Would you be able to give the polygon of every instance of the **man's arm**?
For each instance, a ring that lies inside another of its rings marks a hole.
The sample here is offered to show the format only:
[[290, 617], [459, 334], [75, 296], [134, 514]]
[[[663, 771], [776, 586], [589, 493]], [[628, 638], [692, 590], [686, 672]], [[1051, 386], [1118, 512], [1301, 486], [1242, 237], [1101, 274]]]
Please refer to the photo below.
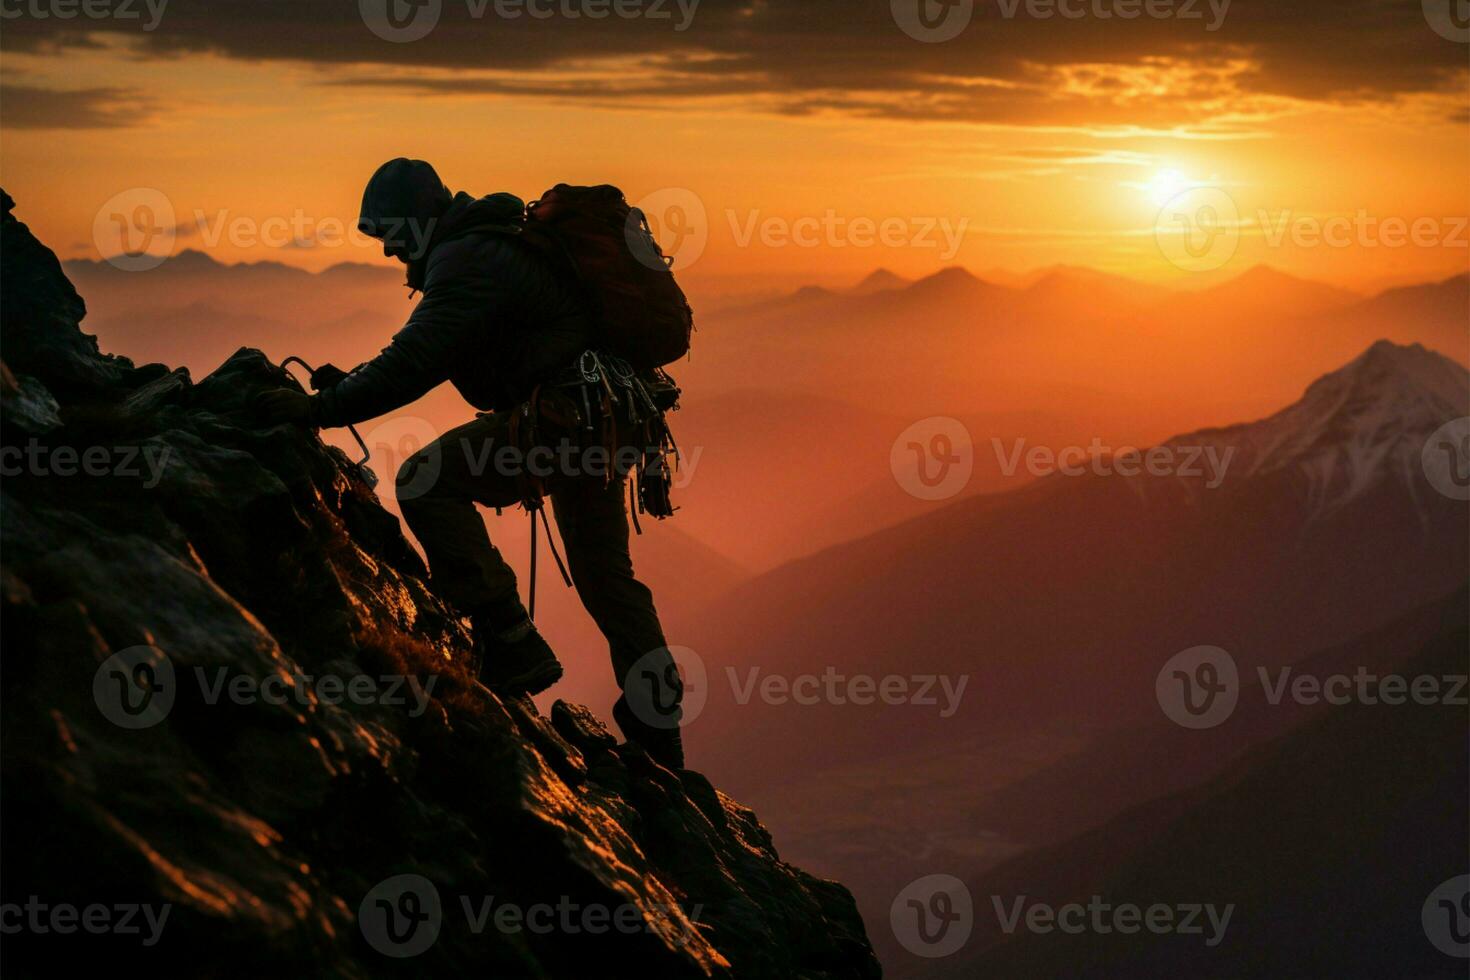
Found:
[[388, 347], [335, 385], [312, 398], [311, 422], [322, 427], [344, 426], [380, 416], [414, 401], [447, 379], [459, 358], [476, 347], [474, 335], [502, 304], [505, 296], [495, 277], [487, 276], [477, 239], [463, 239], [445, 244], [434, 257], [427, 272], [424, 293], [405, 326], [395, 336]]

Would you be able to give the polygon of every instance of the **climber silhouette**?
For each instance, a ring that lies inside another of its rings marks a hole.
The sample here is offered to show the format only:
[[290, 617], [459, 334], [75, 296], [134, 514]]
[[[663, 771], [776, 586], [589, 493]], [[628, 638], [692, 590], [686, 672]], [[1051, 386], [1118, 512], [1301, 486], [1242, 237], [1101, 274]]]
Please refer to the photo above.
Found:
[[[410, 403], [447, 380], [481, 413], [409, 457], [397, 475], [396, 490], [403, 517], [425, 551], [436, 588], [472, 620], [480, 680], [502, 695], [537, 694], [561, 679], [562, 666], [532, 621], [518, 593], [516, 576], [490, 540], [476, 504], [499, 509], [520, 503], [538, 509], [543, 491], [549, 495], [575, 590], [609, 643], [615, 673], [624, 689], [612, 712], [624, 735], [671, 769], [684, 766], [678, 707], [681, 691], [650, 591], [634, 574], [629, 550], [628, 473], [644, 459], [663, 419], [644, 375], [599, 349], [583, 291], [548, 256], [519, 237], [526, 206], [513, 194], [452, 194], [429, 163], [399, 157], [378, 167], [364, 191], [359, 228], [407, 266], [407, 285], [423, 294], [406, 324], [379, 355], [349, 373], [323, 368], [313, 380], [323, 388], [313, 397], [287, 387], [262, 394], [256, 408], [270, 424], [289, 421], [324, 427], [343, 426], [378, 417]], [[648, 673], [666, 680], [650, 695], [638, 679]], [[642, 707], [650, 702], [673, 707], [655, 714]]]

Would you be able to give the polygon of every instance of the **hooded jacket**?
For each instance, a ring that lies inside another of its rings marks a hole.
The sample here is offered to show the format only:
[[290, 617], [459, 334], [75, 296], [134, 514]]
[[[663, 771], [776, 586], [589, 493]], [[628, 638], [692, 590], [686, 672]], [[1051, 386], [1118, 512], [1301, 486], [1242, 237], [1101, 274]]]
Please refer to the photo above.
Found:
[[539, 252], [516, 238], [525, 207], [519, 198], [502, 192], [477, 199], [463, 192], [452, 196], [428, 163], [398, 159], [379, 168], [365, 190], [359, 227], [408, 260], [408, 286], [424, 292], [408, 321], [379, 355], [358, 367], [342, 382], [314, 397], [313, 418], [320, 426], [341, 426], [381, 416], [413, 401], [448, 380], [470, 404], [481, 410], [505, 410], [526, 399], [534, 387], [568, 365], [593, 343], [592, 325], [578, 292]]

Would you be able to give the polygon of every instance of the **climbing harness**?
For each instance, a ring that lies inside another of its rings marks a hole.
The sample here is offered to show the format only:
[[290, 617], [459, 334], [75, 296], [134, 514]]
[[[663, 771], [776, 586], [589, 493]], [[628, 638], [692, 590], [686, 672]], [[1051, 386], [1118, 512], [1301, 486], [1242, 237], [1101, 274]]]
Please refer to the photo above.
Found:
[[[670, 499], [673, 472], [680, 455], [665, 419], [665, 412], [676, 409], [680, 390], [662, 369], [639, 373], [626, 360], [592, 350], [584, 351], [568, 370], [532, 390], [530, 396], [514, 410], [510, 422], [509, 441], [521, 451], [523, 461], [543, 441], [543, 420], [563, 430], [597, 433], [596, 442], [581, 448], [601, 447], [608, 461], [604, 482], [614, 479], [617, 468], [613, 462], [626, 447], [637, 449], [629, 474], [629, 512], [635, 532], [642, 535], [639, 513], [662, 519], [672, 516], [675, 509]], [[529, 610], [534, 619], [537, 563], [537, 513], [566, 586], [574, 584], [555, 546], [544, 505], [545, 480], [530, 473], [523, 464], [520, 476], [521, 500], [531, 519]], [[562, 394], [548, 406], [548, 389]]]

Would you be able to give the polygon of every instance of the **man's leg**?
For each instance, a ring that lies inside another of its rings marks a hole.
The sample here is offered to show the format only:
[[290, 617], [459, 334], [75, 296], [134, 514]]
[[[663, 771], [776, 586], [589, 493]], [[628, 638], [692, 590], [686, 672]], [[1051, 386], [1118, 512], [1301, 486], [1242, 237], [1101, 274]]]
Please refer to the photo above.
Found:
[[502, 457], [500, 451], [508, 445], [509, 419], [490, 414], [452, 430], [405, 462], [396, 484], [402, 514], [427, 554], [434, 583], [473, 622], [479, 681], [502, 695], [536, 694], [560, 680], [563, 668], [530, 619], [518, 593], [515, 575], [490, 541], [476, 503], [499, 508], [520, 501], [519, 459]]
[[609, 642], [612, 664], [619, 685], [625, 692], [613, 714], [627, 737], [644, 745], [661, 764], [682, 769], [682, 750], [678, 734], [682, 688], [659, 621], [650, 590], [634, 576], [629, 548], [629, 531], [625, 497], [628, 481], [622, 477], [605, 484], [593, 476], [562, 481], [552, 492], [552, 504], [565, 549], [568, 567], [581, 601]]
[[515, 574], [489, 539], [483, 519], [475, 504], [502, 508], [519, 502], [520, 488], [514, 474], [497, 471], [493, 454], [507, 443], [508, 420], [488, 414], [448, 432], [407, 459], [397, 474], [396, 491], [402, 515], [427, 556], [434, 584], [463, 614], [474, 614], [483, 610], [505, 608], [509, 617], [519, 603]]

